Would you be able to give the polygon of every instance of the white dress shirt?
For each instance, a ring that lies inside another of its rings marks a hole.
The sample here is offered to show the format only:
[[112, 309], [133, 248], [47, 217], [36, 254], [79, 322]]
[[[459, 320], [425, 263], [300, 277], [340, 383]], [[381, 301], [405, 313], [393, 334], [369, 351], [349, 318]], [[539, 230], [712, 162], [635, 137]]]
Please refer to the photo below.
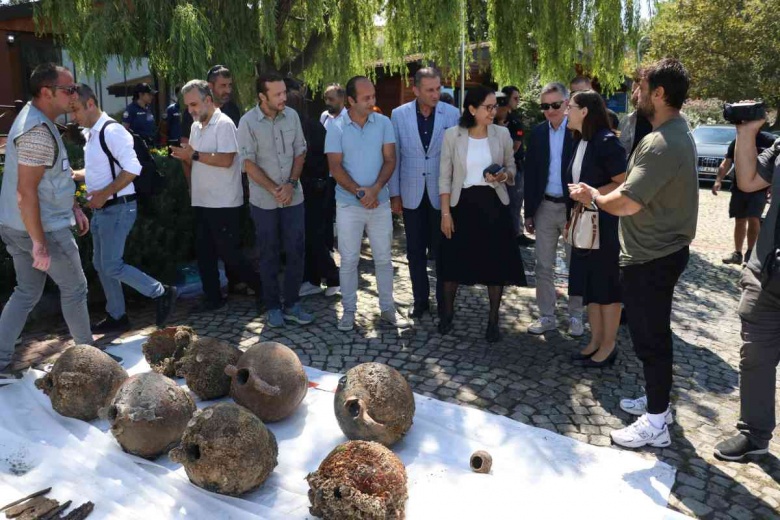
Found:
[[583, 161], [588, 144], [588, 141], [583, 139], [579, 143], [576, 151], [572, 168], [573, 183], [578, 184], [580, 181]]
[[[114, 181], [109, 161], [101, 146], [99, 136], [101, 130], [106, 123], [113, 120], [104, 112], [92, 128], [84, 132], [87, 140], [84, 150], [85, 154], [85, 184], [88, 192], [104, 189]], [[120, 165], [114, 164], [114, 174], [118, 177], [122, 170], [135, 175], [140, 175], [142, 168], [133, 147], [134, 143], [132, 135], [119, 123], [108, 125], [105, 131], [105, 137], [106, 145]], [[118, 192], [117, 196], [131, 195], [135, 193], [133, 182]]]
[[323, 111], [320, 117], [320, 122], [327, 130], [331, 123], [332, 123], [336, 120], [341, 117], [348, 112], [345, 106], [338, 115], [334, 116], [330, 114], [327, 110]]

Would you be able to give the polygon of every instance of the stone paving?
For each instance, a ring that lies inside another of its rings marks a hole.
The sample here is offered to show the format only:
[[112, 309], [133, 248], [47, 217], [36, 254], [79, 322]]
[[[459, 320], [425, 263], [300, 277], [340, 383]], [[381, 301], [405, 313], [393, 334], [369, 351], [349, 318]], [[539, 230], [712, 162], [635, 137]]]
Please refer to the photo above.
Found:
[[[295, 349], [304, 364], [336, 373], [366, 361], [384, 362], [401, 370], [417, 393], [462, 405], [476, 407], [598, 446], [610, 446], [609, 433], [634, 419], [618, 409], [619, 398], [641, 396], [643, 380], [641, 366], [633, 353], [627, 330], [622, 326], [619, 336], [620, 355], [614, 367], [589, 371], [571, 364], [568, 354], [587, 343], [587, 335], [577, 341], [561, 331], [533, 337], [525, 332], [535, 315], [533, 287], [507, 289], [501, 315], [502, 342], [491, 346], [483, 340], [488, 306], [485, 288], [462, 288], [457, 299], [455, 329], [444, 338], [437, 333], [434, 321], [428, 315], [408, 330], [400, 331], [380, 325], [370, 249], [365, 248], [360, 267], [361, 277], [356, 330], [345, 334], [335, 328], [341, 305], [320, 295], [307, 298], [304, 305], [318, 317], [315, 323], [307, 327], [266, 328], [249, 297], [232, 298], [226, 312], [187, 316], [191, 302], [181, 302], [173, 322], [192, 325], [200, 334], [223, 338], [247, 348], [260, 341], [277, 340]], [[712, 447], [725, 435], [731, 435], [738, 416], [739, 321], [735, 311], [739, 296], [737, 267], [723, 265], [719, 259], [732, 250], [732, 223], [727, 219], [728, 192], [715, 197], [702, 189], [698, 235], [693, 245], [690, 263], [677, 288], [673, 319], [675, 356], [673, 444], [667, 449], [644, 449], [637, 453], [664, 461], [679, 469], [669, 507], [695, 517], [707, 519], [780, 518], [780, 442], [772, 441], [771, 456], [749, 463], [723, 463], [713, 458]], [[61, 331], [49, 335], [30, 333], [18, 351], [19, 367], [34, 363], [67, 347]], [[394, 258], [396, 268], [395, 299], [403, 305], [411, 304], [411, 289], [403, 246], [403, 228], [398, 230]], [[132, 333], [152, 331], [152, 310], [137, 308], [131, 317], [138, 328]], [[527, 273], [533, 272], [533, 250], [523, 251]], [[564, 309], [565, 278], [559, 278], [560, 309]], [[559, 311], [559, 330], [566, 331], [565, 318]]]

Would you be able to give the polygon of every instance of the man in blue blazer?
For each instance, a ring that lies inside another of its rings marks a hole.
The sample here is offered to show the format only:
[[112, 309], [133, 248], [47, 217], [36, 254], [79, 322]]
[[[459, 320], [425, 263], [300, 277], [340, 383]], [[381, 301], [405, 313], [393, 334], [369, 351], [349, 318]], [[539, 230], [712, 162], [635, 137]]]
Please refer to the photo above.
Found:
[[[428, 251], [436, 251], [439, 242], [440, 232], [439, 167], [441, 148], [445, 130], [458, 124], [460, 115], [458, 109], [446, 103], [439, 103], [441, 92], [441, 74], [433, 68], [421, 68], [415, 73], [413, 91], [417, 99], [392, 110], [391, 119], [396, 136], [397, 161], [394, 173], [389, 183], [392, 208], [394, 212], [403, 214], [406, 237], [407, 256], [413, 292], [414, 302], [410, 317], [420, 319], [429, 309], [429, 285], [427, 269]], [[441, 310], [442, 284], [437, 270], [436, 300]]]
[[[528, 232], [536, 234], [535, 252], [536, 256], [536, 295], [540, 318], [527, 329], [530, 334], [540, 334], [556, 328], [555, 310], [556, 294], [554, 279], [558, 239], [563, 233], [567, 220], [568, 184], [572, 180], [566, 178], [568, 166], [573, 154], [573, 139], [567, 128], [566, 110], [568, 102], [568, 91], [562, 83], [550, 83], [541, 90], [541, 105], [546, 121], [536, 126], [532, 131], [526, 158], [524, 203], [525, 201], [525, 227]], [[569, 294], [569, 334], [576, 337], [583, 334], [582, 312], [583, 308], [581, 295], [575, 295], [578, 291], [570, 287]], [[571, 249], [567, 246], [566, 251], [568, 257]]]

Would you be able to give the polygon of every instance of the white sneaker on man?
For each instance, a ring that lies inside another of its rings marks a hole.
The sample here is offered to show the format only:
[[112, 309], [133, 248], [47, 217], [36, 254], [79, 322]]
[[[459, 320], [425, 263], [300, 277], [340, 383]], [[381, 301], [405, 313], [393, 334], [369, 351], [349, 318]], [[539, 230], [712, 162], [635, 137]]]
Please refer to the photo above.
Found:
[[340, 294], [341, 293], [340, 286], [334, 286], [330, 287], [325, 288], [325, 296], [329, 298]]
[[584, 333], [584, 327], [583, 322], [581, 317], [570, 316], [569, 335], [573, 337], [581, 337]]
[[411, 322], [405, 317], [401, 314], [395, 309], [381, 312], [381, 320], [395, 327], [400, 328], [407, 328], [411, 326]]
[[[621, 399], [619, 405], [622, 410], [632, 415], [641, 416], [647, 413], [647, 397], [645, 395], [635, 399]], [[669, 406], [664, 415], [664, 420], [667, 425], [671, 425], [674, 421], [673, 415]]]
[[554, 317], [549, 317], [543, 316], [528, 327], [528, 333], [538, 335], [542, 334], [548, 331], [555, 330], [557, 325]]
[[307, 281], [302, 283], [299, 292], [299, 297], [304, 297], [319, 294], [323, 292], [322, 287], [314, 285]]
[[610, 436], [613, 443], [626, 448], [638, 448], [646, 446], [659, 447], [666, 447], [670, 445], [671, 443], [668, 427], [665, 423], [661, 429], [652, 426], [646, 414], [645, 414], [632, 424], [622, 429], [610, 432]]
[[337, 326], [338, 330], [343, 331], [349, 331], [353, 330], [354, 326], [355, 318], [355, 312], [343, 312], [342, 318], [339, 321]]

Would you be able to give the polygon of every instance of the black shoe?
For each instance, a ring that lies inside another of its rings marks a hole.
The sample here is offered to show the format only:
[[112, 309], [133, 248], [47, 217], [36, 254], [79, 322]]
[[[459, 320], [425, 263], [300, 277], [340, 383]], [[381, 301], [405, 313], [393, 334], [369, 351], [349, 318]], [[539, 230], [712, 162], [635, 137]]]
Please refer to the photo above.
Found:
[[749, 262], [752, 254], [753, 249], [747, 249], [747, 250], [744, 256], [743, 262], [743, 266]]
[[191, 310], [191, 313], [195, 314], [199, 313], [212, 312], [218, 311], [224, 309], [226, 305], [226, 300], [223, 298], [215, 302], [204, 299], [196, 306]]
[[430, 312], [429, 304], [423, 304], [419, 305], [414, 303], [412, 310], [408, 313], [408, 318], [414, 319], [418, 319], [423, 317], [425, 313]]
[[589, 354], [583, 354], [580, 352], [575, 352], [570, 355], [570, 359], [573, 361], [582, 361], [590, 359], [597, 351], [598, 353], [598, 348], [591, 353]]
[[92, 332], [96, 334], [117, 333], [126, 332], [130, 330], [130, 323], [127, 314], [118, 319], [115, 319], [108, 314], [105, 319], [99, 322], [92, 327]]
[[731, 264], [738, 265], [742, 264], [743, 260], [742, 253], [738, 251], [734, 251], [728, 256], [723, 258], [722, 261], [725, 264]]
[[516, 243], [520, 246], [526, 247], [535, 245], [535, 240], [528, 237], [524, 234], [521, 234], [516, 237]]
[[607, 358], [600, 362], [592, 361], [594, 360], [590, 358], [583, 360], [579, 365], [586, 368], [601, 368], [614, 365], [618, 355], [618, 348], [616, 345], [612, 352]]
[[439, 322], [437, 327], [438, 331], [441, 335], [445, 335], [449, 333], [453, 327], [453, 320], [452, 316], [448, 317], [442, 316]]
[[156, 303], [156, 324], [158, 328], [163, 328], [167, 320], [174, 309], [178, 293], [176, 287], [164, 285], [164, 293], [160, 296], [154, 299]]
[[499, 341], [501, 337], [499, 328], [498, 323], [488, 323], [485, 338], [490, 343], [495, 343]]
[[715, 457], [721, 460], [732, 461], [742, 461], [746, 456], [753, 455], [762, 455], [768, 453], [768, 447], [761, 447], [757, 445], [744, 434], [740, 434], [727, 440], [721, 442], [716, 445], [714, 451]]

